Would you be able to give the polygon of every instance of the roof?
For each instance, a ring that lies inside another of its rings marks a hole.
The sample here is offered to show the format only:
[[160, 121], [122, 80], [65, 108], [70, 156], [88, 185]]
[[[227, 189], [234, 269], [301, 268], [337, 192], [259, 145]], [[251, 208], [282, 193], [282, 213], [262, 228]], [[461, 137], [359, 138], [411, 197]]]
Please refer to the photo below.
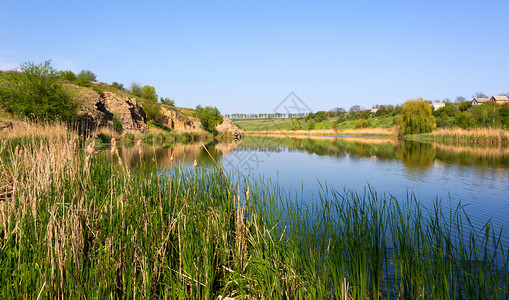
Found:
[[509, 98], [508, 97], [504, 95], [505, 96], [493, 96], [492, 99], [494, 99], [496, 101], [509, 101]]
[[477, 101], [479, 103], [489, 102], [490, 100], [490, 98], [474, 98], [474, 101]]

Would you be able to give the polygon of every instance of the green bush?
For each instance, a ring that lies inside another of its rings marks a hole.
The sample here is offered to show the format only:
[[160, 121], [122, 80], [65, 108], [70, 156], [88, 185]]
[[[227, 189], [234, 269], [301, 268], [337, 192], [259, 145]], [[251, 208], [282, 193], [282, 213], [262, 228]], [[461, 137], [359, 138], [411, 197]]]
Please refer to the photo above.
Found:
[[124, 136], [125, 139], [128, 140], [134, 140], [135, 137], [134, 134], [130, 133], [126, 133]]
[[73, 119], [76, 115], [77, 104], [58, 78], [59, 74], [51, 65], [49, 60], [40, 64], [36, 64], [32, 62], [27, 62], [20, 65], [21, 73], [14, 73], [0, 77], [0, 107], [13, 115], [48, 120], [55, 120], [56, 119], [69, 120]]
[[362, 118], [355, 121], [355, 128], [365, 128], [369, 127], [369, 123], [367, 119]]
[[111, 141], [111, 136], [105, 133], [100, 133], [97, 135], [97, 139], [101, 140], [100, 141], [100, 142], [105, 143], [110, 143]]
[[59, 74], [59, 78], [63, 80], [67, 80], [73, 82], [77, 79], [77, 77], [72, 71], [68, 70], [64, 71], [60, 71]]
[[143, 140], [152, 140], [154, 136], [152, 133], [145, 133], [147, 134], [143, 134], [142, 137]]
[[151, 102], [157, 102], [158, 98], [154, 87], [153, 86], [145, 85], [140, 89], [140, 93], [139, 91], [141, 97]]
[[223, 122], [223, 116], [222, 116], [217, 108], [209, 106], [203, 107], [199, 104], [196, 108], [196, 114], [200, 121], [203, 129], [209, 132], [215, 132], [215, 127]]
[[115, 116], [113, 119], [113, 126], [114, 130], [120, 133], [121, 131], [122, 133], [123, 128], [122, 123], [119, 118]]
[[163, 121], [164, 117], [163, 113], [161, 111], [161, 105], [158, 103], [153, 102], [149, 101], [145, 101], [141, 102], [143, 110], [145, 113], [148, 121], [151, 121], [155, 123], [164, 123]]

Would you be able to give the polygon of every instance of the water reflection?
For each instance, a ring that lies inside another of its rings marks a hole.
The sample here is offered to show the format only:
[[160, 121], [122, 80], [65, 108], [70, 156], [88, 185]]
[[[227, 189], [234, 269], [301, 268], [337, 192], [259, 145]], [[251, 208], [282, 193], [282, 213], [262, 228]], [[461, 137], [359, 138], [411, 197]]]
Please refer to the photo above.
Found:
[[239, 142], [232, 142], [228, 143], [224, 142], [220, 143], [215, 142], [203, 143], [199, 142], [197, 143], [174, 143], [158, 144], [146, 143], [138, 147], [133, 143], [123, 145], [119, 147], [119, 154], [123, 162], [125, 162], [131, 167], [138, 167], [141, 165], [148, 172], [155, 164], [159, 170], [164, 170], [169, 168], [173, 165], [192, 164], [195, 159], [200, 162], [200, 165], [205, 166], [212, 164], [224, 155], [233, 151]]
[[442, 163], [479, 166], [486, 167], [502, 167], [507, 168], [509, 164], [509, 150], [508, 146], [492, 147], [487, 147], [476, 145], [448, 145], [432, 143], [425, 141], [409, 141], [391, 138], [341, 138], [323, 137], [301, 138], [248, 137], [240, 145], [237, 151], [282, 152], [303, 152], [320, 156], [327, 156], [341, 158], [347, 156], [353, 159], [370, 157], [375, 160], [397, 160], [401, 161], [410, 174], [424, 174], [439, 161]]

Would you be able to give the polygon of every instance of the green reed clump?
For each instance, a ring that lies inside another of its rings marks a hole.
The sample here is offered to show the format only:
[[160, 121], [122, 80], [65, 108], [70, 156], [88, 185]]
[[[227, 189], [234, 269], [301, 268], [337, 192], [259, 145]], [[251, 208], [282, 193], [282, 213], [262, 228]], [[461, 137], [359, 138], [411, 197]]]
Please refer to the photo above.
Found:
[[177, 164], [165, 173], [143, 171], [128, 168], [114, 149], [108, 150], [109, 159], [96, 155], [92, 142], [84, 150], [78, 143], [61, 139], [44, 139], [36, 146], [1, 147], [1, 172], [9, 175], [12, 192], [0, 202], [0, 298], [113, 298], [214, 299], [227, 297], [271, 299], [276, 298], [335, 298], [339, 299], [418, 298], [456, 299], [502, 298], [508, 294], [507, 247], [502, 245], [500, 232], [495, 232], [489, 222], [484, 228], [475, 228], [461, 206], [449, 211], [437, 200], [433, 211], [425, 211], [411, 194], [405, 201], [380, 194], [369, 188], [361, 194], [349, 191], [340, 192], [324, 186], [316, 201], [304, 198], [298, 193], [289, 193], [267, 179], [249, 179], [226, 176], [222, 168], [202, 169], [199, 164], [194, 168]]

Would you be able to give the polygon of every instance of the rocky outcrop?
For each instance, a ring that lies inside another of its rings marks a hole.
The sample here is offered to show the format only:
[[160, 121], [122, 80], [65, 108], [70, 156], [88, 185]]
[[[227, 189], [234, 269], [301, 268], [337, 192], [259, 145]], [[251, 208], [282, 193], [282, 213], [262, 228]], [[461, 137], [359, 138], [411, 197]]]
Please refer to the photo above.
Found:
[[165, 125], [172, 129], [176, 131], [194, 131], [200, 129], [200, 125], [199, 121], [191, 119], [180, 112], [178, 110], [169, 108], [161, 105], [161, 112], [164, 116], [164, 121]]
[[106, 91], [100, 94], [91, 89], [86, 89], [73, 86], [76, 98], [80, 104], [78, 110], [80, 132], [88, 132], [93, 131], [99, 128], [108, 127], [113, 128], [113, 121], [115, 117], [121, 122], [123, 130], [145, 132], [149, 130], [146, 121], [146, 116], [144, 111], [134, 98], [116, 94], [112, 92]]
[[233, 122], [229, 119], [225, 117], [223, 117], [223, 121], [221, 125], [216, 126], [216, 130], [220, 132], [227, 132], [236, 133], [241, 131], [237, 126], [233, 124]]
[[113, 120], [114, 117], [118, 118], [122, 124], [123, 130], [132, 131], [139, 131], [143, 132], [148, 131], [148, 127], [146, 123], [146, 114], [137, 102], [135, 98], [121, 96], [111, 92], [105, 91], [96, 104], [99, 111], [102, 111], [106, 114]]

